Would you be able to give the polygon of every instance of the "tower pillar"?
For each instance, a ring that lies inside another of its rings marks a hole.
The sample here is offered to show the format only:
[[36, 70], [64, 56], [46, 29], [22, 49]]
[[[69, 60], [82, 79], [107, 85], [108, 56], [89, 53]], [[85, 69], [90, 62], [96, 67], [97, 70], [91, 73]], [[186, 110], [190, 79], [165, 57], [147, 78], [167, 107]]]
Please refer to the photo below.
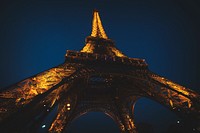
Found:
[[133, 116], [132, 111], [133, 104], [130, 104], [130, 102], [125, 100], [123, 101], [119, 100], [121, 101], [117, 101], [116, 104], [118, 111], [119, 114], [119, 118], [118, 125], [120, 125], [120, 128], [119, 126], [121, 133], [138, 133], [137, 130], [136, 126], [135, 125]]

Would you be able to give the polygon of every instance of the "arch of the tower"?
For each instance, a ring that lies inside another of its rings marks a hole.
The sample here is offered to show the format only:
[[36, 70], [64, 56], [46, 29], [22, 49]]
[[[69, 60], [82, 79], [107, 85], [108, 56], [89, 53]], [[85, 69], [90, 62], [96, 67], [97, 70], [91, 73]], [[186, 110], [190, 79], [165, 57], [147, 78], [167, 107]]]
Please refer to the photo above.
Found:
[[[57, 131], [66, 130], [69, 124], [75, 119], [81, 116], [86, 113], [91, 112], [103, 112], [114, 120], [117, 124], [121, 132], [136, 132], [136, 128], [134, 124], [134, 105], [137, 100], [142, 97], [146, 97], [155, 101], [165, 106], [169, 109], [181, 116], [185, 116], [191, 112], [192, 114], [195, 107], [195, 105], [191, 99], [180, 92], [178, 92], [172, 88], [163, 84], [152, 78], [147, 76], [146, 77], [142, 77], [126, 75], [121, 75], [110, 73], [111, 74], [90, 73], [90, 76], [88, 75], [81, 78], [88, 79], [83, 81], [81, 85], [75, 86], [74, 88], [80, 87], [81, 92], [79, 92], [78, 101], [74, 105], [72, 104], [68, 107], [67, 103], [63, 103], [58, 110], [58, 118], [51, 124], [58, 129], [49, 128], [53, 131]], [[84, 100], [92, 100], [93, 102], [80, 106]], [[98, 97], [95, 99], [90, 97], [88, 98], [86, 94], [90, 96], [96, 93]], [[102, 101], [105, 105], [97, 104], [99, 99], [102, 104]], [[91, 92], [86, 92], [89, 87], [89, 91], [95, 91], [95, 93]], [[103, 91], [102, 96], [99, 92]], [[106, 105], [106, 102], [108, 102], [109, 105]], [[106, 95], [104, 91], [107, 91]]]
[[[118, 88], [118, 94], [122, 97], [134, 97], [132, 98], [139, 97], [145, 97], [149, 98], [158, 102], [177, 113], [179, 112], [186, 113], [198, 113], [199, 106], [199, 102], [196, 97], [195, 93], [189, 91], [177, 84], [170, 81], [163, 81], [159, 81], [159, 79], [165, 79], [163, 78], [154, 78], [147, 76], [141, 77], [125, 75], [124, 76], [115, 78], [116, 80], [117, 78], [116, 82], [113, 82], [115, 88]], [[163, 83], [167, 82], [169, 85]]]
[[73, 119], [65, 129], [64, 132], [79, 132], [83, 130], [86, 132], [114, 132], [112, 131], [119, 133], [120, 131], [119, 125], [115, 122], [117, 121], [113, 119], [111, 115], [106, 112], [105, 112], [98, 110], [91, 110], [93, 111], [86, 112], [83, 114]]
[[[182, 126], [183, 122], [181, 118], [173, 112], [161, 104], [154, 100], [147, 97], [140, 97], [140, 99], [139, 97], [135, 103], [134, 108], [134, 109], [132, 113], [134, 116], [135, 123], [139, 133], [142, 132], [146, 132], [150, 133], [157, 132], [167, 132], [172, 126], [175, 127], [180, 128], [178, 127]], [[192, 129], [191, 130], [192, 132]]]
[[73, 114], [71, 116], [68, 122], [66, 123], [68, 123], [65, 127], [63, 131], [64, 132], [66, 132], [68, 129], [71, 123], [73, 122], [82, 116], [91, 112], [101, 112], [103, 113], [112, 119], [117, 125], [119, 130], [122, 131], [123, 131], [125, 127], [124, 126], [122, 121], [119, 117], [119, 115], [114, 108], [112, 109], [108, 107], [104, 106], [105, 107], [101, 107], [97, 106], [99, 107], [86, 107], [78, 108], [78, 110], [75, 110]]
[[[131, 111], [130, 115], [133, 115], [134, 108], [134, 104], [137, 99], [141, 97], [145, 97], [153, 100], [159, 103], [175, 113], [179, 116], [184, 118], [190, 118], [194, 119], [193, 115], [194, 116], [196, 116], [197, 111], [199, 107], [198, 101], [195, 101], [196, 94], [191, 91], [186, 89], [179, 85], [156, 75], [152, 75], [152, 74], [148, 72], [144, 74], [146, 76], [131, 75], [131, 73], [127, 74], [107, 73], [102, 73], [94, 72], [87, 77], [89, 77], [87, 81], [90, 89], [93, 91], [94, 90], [97, 92], [106, 91], [108, 95], [106, 96], [111, 96], [114, 100], [115, 101], [120, 101], [121, 99], [128, 98], [125, 100], [127, 105], [127, 103], [130, 104], [126, 106], [130, 113]], [[100, 96], [101, 96], [100, 93], [96, 93]]]
[[[146, 74], [148, 75], [146, 76], [141, 77], [137, 76], [134, 76], [124, 75], [124, 77], [117, 81], [122, 81], [118, 83], [115, 84], [123, 85], [119, 90], [118, 94], [126, 96], [124, 97], [133, 97], [132, 101], [134, 101], [132, 104], [132, 108], [134, 108], [134, 104], [137, 99], [144, 97], [152, 100], [157, 102], [166, 107], [180, 117], [187, 123], [194, 122], [191, 125], [198, 128], [198, 126], [200, 118], [198, 118], [200, 112], [198, 112], [200, 103], [198, 100], [198, 95], [192, 91], [181, 86], [175, 83], [157, 75]], [[132, 109], [132, 114], [134, 113], [134, 109]], [[134, 98], [137, 97], [136, 99]]]

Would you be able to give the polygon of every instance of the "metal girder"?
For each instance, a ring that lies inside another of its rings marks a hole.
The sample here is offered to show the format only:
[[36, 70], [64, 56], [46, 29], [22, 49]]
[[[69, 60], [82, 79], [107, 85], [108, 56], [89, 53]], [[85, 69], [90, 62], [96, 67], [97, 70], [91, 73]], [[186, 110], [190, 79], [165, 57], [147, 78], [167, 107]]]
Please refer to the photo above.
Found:
[[189, 89], [151, 72], [148, 69], [148, 65], [144, 59], [130, 58], [125, 55], [115, 47], [114, 41], [108, 39], [101, 22], [98, 12], [94, 11], [93, 18], [92, 31], [91, 36], [86, 38], [86, 44], [81, 51], [67, 51], [65, 63], [23, 80], [7, 88], [0, 92], [0, 131], [3, 133], [13, 132], [14, 133], [33, 133], [37, 132], [40, 125], [48, 115], [56, 108], [56, 114], [54, 119], [52, 120], [47, 132], [56, 133], [65, 132], [69, 123], [85, 113], [92, 111], [100, 111], [111, 117], [117, 124], [122, 133], [137, 133], [137, 129], [135, 125], [133, 116], [134, 108], [134, 104], [139, 97], [146, 97], [156, 101], [165, 106], [190, 122], [195, 121], [195, 127], [200, 131], [200, 95], [197, 93]]

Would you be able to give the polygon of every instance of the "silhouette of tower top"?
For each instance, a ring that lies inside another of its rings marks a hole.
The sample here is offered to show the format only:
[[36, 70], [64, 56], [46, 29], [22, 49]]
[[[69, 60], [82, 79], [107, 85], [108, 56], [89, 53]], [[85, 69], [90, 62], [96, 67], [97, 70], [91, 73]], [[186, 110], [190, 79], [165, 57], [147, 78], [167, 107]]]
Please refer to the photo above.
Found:
[[96, 10], [94, 10], [93, 14], [92, 27], [92, 31], [91, 36], [93, 37], [97, 37], [101, 38], [108, 39], [108, 38], [103, 27], [99, 14], [100, 13]]
[[85, 42], [86, 44], [81, 51], [81, 52], [97, 54], [104, 55], [121, 57], [127, 57], [118, 49], [117, 49], [114, 43], [114, 41], [108, 38], [103, 27], [99, 14], [100, 13], [96, 10], [95, 9], [93, 13], [92, 28], [92, 32], [90, 36], [86, 37], [86, 41]]

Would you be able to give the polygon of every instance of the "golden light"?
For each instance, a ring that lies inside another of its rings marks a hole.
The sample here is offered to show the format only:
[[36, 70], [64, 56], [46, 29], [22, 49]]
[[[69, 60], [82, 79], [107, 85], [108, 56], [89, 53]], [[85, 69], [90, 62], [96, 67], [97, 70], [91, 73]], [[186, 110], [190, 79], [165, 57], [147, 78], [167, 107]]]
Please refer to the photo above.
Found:
[[173, 107], [173, 103], [171, 99], [170, 102], [171, 107]]
[[189, 94], [189, 92], [184, 88], [186, 87], [181, 86], [170, 81], [162, 77], [161, 77], [155, 76], [157, 77], [153, 77], [154, 79], [162, 83], [167, 85], [177, 91], [181, 93], [183, 93], [183, 94], [188, 96]]
[[[169, 101], [169, 105], [172, 107], [176, 107], [184, 104], [187, 103], [187, 108], [191, 108], [192, 104], [192, 101], [187, 97], [185, 96], [194, 96], [195, 98], [195, 94], [192, 94], [194, 93], [188, 91], [187, 88], [184, 87], [169, 80], [164, 78], [165, 77], [154, 76], [156, 75], [152, 76], [152, 78], [159, 82], [164, 84], [168, 86], [173, 89], [175, 90], [173, 91], [174, 90], [169, 90], [168, 88], [168, 98], [170, 98]], [[171, 100], [172, 98], [173, 100], [173, 101]], [[176, 99], [178, 100], [175, 100]]]
[[[32, 98], [36, 96], [37, 95], [42, 94], [48, 90], [52, 87], [60, 82], [63, 78], [68, 76], [75, 72], [75, 70], [67, 69], [63, 67], [56, 67], [58, 68], [54, 68], [50, 69], [31, 78], [26, 79], [21, 82], [18, 83], [16, 88], [10, 91], [5, 91], [7, 92], [0, 93], [0, 97], [3, 98], [16, 98], [16, 104], [20, 105], [21, 104], [26, 104], [30, 102]], [[20, 100], [23, 99], [25, 100]]]
[[92, 30], [91, 36], [96, 37], [100, 37], [106, 39], [108, 38], [106, 34], [102, 25], [102, 23], [98, 12], [96, 10], [93, 15]]
[[84, 48], [80, 51], [82, 52], [91, 53], [93, 53], [94, 49], [94, 46], [92, 44], [88, 43], [83, 47]]
[[67, 104], [67, 107], [70, 107], [70, 104]]
[[68, 112], [71, 108], [69, 107], [67, 108]]
[[114, 52], [116, 56], [121, 57], [126, 57], [123, 53], [114, 47], [110, 47], [112, 51], [113, 52]]

